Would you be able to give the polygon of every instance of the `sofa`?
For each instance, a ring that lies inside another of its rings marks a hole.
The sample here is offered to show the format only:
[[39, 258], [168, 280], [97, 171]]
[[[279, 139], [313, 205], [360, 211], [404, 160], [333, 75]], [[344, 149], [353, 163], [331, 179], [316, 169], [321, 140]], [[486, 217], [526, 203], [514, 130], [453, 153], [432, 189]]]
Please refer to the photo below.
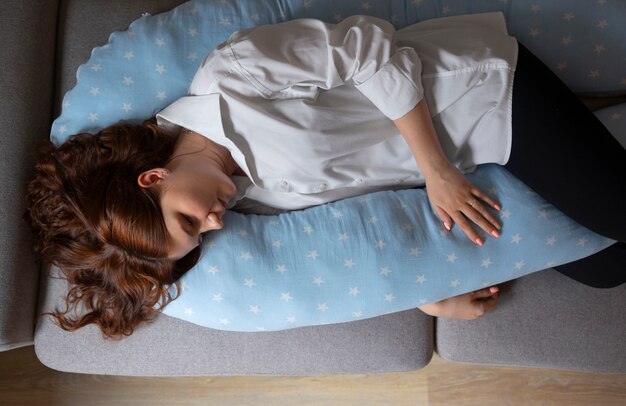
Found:
[[59, 114], [63, 95], [74, 86], [77, 67], [88, 59], [93, 47], [104, 44], [111, 32], [124, 29], [144, 13], [158, 14], [180, 4], [184, 0], [10, 0], [3, 3], [0, 43], [3, 51], [0, 74], [3, 96], [0, 102], [0, 163], [2, 182], [0, 199], [0, 351], [34, 344], [37, 356], [43, 364], [55, 370], [79, 373], [150, 376], [227, 375], [301, 375], [362, 374], [417, 370], [427, 366], [435, 350], [444, 359], [454, 362], [626, 373], [626, 285], [610, 289], [597, 289], [582, 285], [549, 268], [504, 284], [497, 309], [476, 320], [468, 321], [433, 318], [416, 309], [354, 322], [273, 332], [243, 333], [212, 330], [163, 315], [136, 330], [134, 334], [119, 341], [104, 338], [93, 324], [70, 334], [41, 314], [60, 304], [68, 286], [56, 270], [38, 262], [32, 252], [30, 232], [21, 219], [24, 209], [23, 188], [30, 178], [38, 142], [49, 135], [52, 120]]

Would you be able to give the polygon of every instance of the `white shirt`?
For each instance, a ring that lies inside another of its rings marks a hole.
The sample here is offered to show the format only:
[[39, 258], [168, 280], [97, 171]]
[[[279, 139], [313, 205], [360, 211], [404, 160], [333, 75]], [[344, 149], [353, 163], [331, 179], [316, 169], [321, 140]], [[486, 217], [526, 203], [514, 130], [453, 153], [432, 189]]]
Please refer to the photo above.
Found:
[[236, 32], [208, 55], [194, 77], [187, 96], [176, 101], [157, 115], [159, 125], [185, 127], [227, 147], [247, 177], [233, 177], [238, 187], [238, 195], [229, 206], [244, 197], [279, 209], [297, 209], [384, 189], [423, 186], [424, 177], [402, 136], [391, 120], [404, 116], [424, 97], [428, 105], [439, 140], [448, 159], [462, 171], [471, 171], [476, 165], [491, 162], [503, 164], [508, 160], [511, 143], [511, 113], [513, 74], [517, 56], [517, 41], [508, 35], [502, 13], [489, 13], [429, 20], [396, 31], [389, 22], [374, 17], [352, 16], [335, 25], [311, 19], [300, 19]]

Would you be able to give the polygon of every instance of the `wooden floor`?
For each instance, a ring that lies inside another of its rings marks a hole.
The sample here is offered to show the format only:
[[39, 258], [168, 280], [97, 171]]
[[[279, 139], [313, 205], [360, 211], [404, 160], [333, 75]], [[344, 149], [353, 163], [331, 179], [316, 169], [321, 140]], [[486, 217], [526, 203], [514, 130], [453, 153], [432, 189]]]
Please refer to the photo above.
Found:
[[51, 370], [39, 363], [31, 346], [0, 353], [0, 405], [198, 405], [450, 405], [626, 405], [626, 374], [602, 374], [543, 369], [466, 365], [444, 361], [435, 354], [429, 366], [418, 371], [375, 375], [323, 376], [311, 377], [223, 377], [159, 378], [102, 376], [64, 373]]

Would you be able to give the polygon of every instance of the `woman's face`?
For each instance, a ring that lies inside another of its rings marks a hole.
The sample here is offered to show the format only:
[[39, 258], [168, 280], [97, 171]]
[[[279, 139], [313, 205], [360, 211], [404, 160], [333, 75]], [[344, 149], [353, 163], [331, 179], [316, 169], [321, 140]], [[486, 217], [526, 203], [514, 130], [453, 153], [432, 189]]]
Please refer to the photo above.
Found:
[[236, 192], [236, 188], [230, 177], [217, 167], [192, 162], [191, 164], [181, 165], [171, 169], [159, 168], [144, 172], [139, 178], [139, 184], [143, 187], [157, 186], [161, 208], [167, 230], [169, 234], [168, 243], [168, 257], [174, 261], [182, 258], [201, 243], [204, 233], [213, 230], [221, 229], [223, 225], [222, 219], [229, 201], [233, 198]]

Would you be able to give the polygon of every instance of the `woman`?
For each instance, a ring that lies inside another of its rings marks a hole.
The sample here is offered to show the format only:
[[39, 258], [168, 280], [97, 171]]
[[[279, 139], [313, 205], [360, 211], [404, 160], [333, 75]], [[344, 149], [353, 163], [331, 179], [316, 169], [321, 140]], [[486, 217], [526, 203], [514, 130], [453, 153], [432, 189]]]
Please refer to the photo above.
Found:
[[[157, 312], [154, 308], [171, 300], [164, 288], [195, 262], [203, 233], [222, 228], [222, 216], [227, 208], [257, 211], [262, 207], [292, 210], [383, 189], [426, 185], [431, 205], [447, 230], [456, 223], [475, 244], [482, 245], [487, 234], [497, 239], [501, 225], [492, 211], [501, 207], [461, 175], [486, 162], [498, 162], [571, 217], [594, 231], [621, 242], [588, 259], [559, 267], [559, 271], [591, 286], [610, 287], [625, 282], [623, 271], [626, 218], [618, 209], [624, 208], [626, 152], [541, 62], [507, 35], [502, 14], [485, 14], [426, 21], [395, 33], [390, 23], [371, 17], [353, 16], [334, 26], [315, 20], [297, 20], [238, 32], [208, 55], [191, 83], [190, 94], [158, 113], [159, 126], [115, 126], [94, 137], [79, 135], [56, 150], [50, 146], [42, 153], [36, 177], [29, 187], [30, 208], [27, 215], [36, 232], [42, 258], [63, 268], [72, 286], [67, 305], [84, 304], [87, 314], [72, 320], [64, 311], [54, 314], [63, 328], [74, 329], [95, 321], [110, 336], [131, 333], [134, 326]], [[475, 318], [497, 305], [497, 286], [420, 307], [426, 313], [442, 317]], [[599, 200], [604, 210], [592, 209]]]

